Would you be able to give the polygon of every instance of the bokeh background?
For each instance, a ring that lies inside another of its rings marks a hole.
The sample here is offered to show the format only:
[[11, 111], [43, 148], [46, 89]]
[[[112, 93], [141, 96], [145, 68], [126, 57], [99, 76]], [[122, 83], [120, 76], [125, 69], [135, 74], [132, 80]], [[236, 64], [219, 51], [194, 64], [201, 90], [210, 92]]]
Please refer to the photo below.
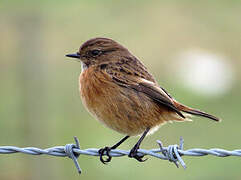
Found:
[[[75, 0], [44, 0], [40, 1], [20, 0], [0, 0], [0, 145], [11, 145], [23, 147], [30, 146], [44, 148], [65, 144], [73, 142], [73, 136], [77, 136], [83, 149], [93, 147], [101, 147], [114, 144], [123, 136], [105, 127], [91, 117], [83, 107], [79, 98], [78, 85], [78, 76], [81, 71], [80, 64], [66, 58], [65, 54], [75, 52], [84, 41], [94, 37], [107, 37], [112, 38], [125, 46], [145, 63], [161, 85], [169, 91], [177, 100], [216, 115], [222, 118], [222, 123], [216, 123], [205, 119], [195, 118], [193, 122], [167, 124], [152, 136], [147, 137], [142, 145], [143, 148], [157, 148], [155, 141], [159, 138], [166, 145], [178, 143], [180, 135], [185, 139], [185, 149], [197, 147], [204, 148], [210, 148], [217, 147], [232, 150], [241, 148], [240, 140], [241, 132], [241, 97], [240, 88], [241, 76], [240, 72], [241, 64], [241, 1], [236, 0], [196, 1], [187, 0], [133, 1], [123, 0], [119, 1]], [[66, 158], [43, 156], [34, 156], [19, 154], [11, 155], [0, 155], [0, 180], [6, 180], [23, 179], [27, 180], [50, 179], [87, 179], [140, 179], [241, 179], [241, 159], [237, 157], [220, 158], [211, 156], [200, 157], [183, 157], [188, 167], [185, 171], [166, 161], [151, 158], [143, 164], [132, 159], [124, 158], [115, 158], [107, 166], [100, 163], [98, 157], [80, 156], [79, 162], [84, 174], [78, 175], [72, 161]], [[122, 149], [130, 149], [138, 138], [133, 138], [121, 146]]]

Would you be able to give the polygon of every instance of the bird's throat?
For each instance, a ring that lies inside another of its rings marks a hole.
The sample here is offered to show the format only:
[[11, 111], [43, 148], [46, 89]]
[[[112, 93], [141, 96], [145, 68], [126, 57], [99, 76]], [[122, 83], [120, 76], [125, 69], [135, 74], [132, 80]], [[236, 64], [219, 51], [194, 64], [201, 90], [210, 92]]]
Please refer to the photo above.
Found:
[[81, 66], [82, 72], [86, 70], [88, 67], [85, 63], [81, 62]]

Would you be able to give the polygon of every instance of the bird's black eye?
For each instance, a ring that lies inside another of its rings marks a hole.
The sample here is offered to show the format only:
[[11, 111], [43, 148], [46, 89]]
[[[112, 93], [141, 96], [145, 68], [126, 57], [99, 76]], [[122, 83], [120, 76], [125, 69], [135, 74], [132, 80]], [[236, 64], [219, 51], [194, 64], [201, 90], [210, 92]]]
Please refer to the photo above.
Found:
[[101, 51], [96, 49], [91, 51], [90, 50], [90, 54], [95, 57], [101, 54]]

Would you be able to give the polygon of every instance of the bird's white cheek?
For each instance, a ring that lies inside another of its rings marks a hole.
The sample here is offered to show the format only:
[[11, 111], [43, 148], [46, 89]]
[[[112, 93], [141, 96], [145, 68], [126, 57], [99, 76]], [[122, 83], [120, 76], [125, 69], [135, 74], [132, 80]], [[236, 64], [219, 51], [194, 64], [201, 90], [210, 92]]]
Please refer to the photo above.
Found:
[[87, 65], [85, 63], [81, 62], [81, 72], [82, 72], [87, 69]]

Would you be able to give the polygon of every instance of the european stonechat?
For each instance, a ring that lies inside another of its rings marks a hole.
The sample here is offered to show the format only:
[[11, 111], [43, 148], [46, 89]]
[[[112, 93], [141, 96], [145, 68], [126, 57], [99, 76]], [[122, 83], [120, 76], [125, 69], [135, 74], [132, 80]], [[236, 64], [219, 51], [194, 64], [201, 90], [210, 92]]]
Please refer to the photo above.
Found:
[[[184, 121], [189, 119], [187, 115], [195, 115], [205, 117], [215, 121], [219, 121], [219, 118], [196, 109], [188, 107], [178, 102], [163, 88], [159, 86], [157, 82], [140, 60], [139, 60], [123, 46], [111, 39], [105, 38], [95, 38], [89, 40], [82, 45], [77, 53], [65, 55], [68, 57], [75, 58], [82, 63], [82, 71], [79, 77], [79, 89], [83, 104], [93, 116], [108, 127], [118, 132], [127, 135], [113, 146], [103, 148], [99, 150], [101, 162], [105, 163], [111, 161], [111, 156], [109, 155], [109, 151], [116, 148], [127, 139], [131, 136], [139, 135], [142, 134], [139, 140], [131, 150], [128, 156], [140, 161], [144, 161], [142, 156], [138, 156], [137, 152], [141, 143], [146, 135], [158, 129], [159, 126], [169, 121]], [[105, 153], [109, 157], [106, 159], [102, 158]]]

